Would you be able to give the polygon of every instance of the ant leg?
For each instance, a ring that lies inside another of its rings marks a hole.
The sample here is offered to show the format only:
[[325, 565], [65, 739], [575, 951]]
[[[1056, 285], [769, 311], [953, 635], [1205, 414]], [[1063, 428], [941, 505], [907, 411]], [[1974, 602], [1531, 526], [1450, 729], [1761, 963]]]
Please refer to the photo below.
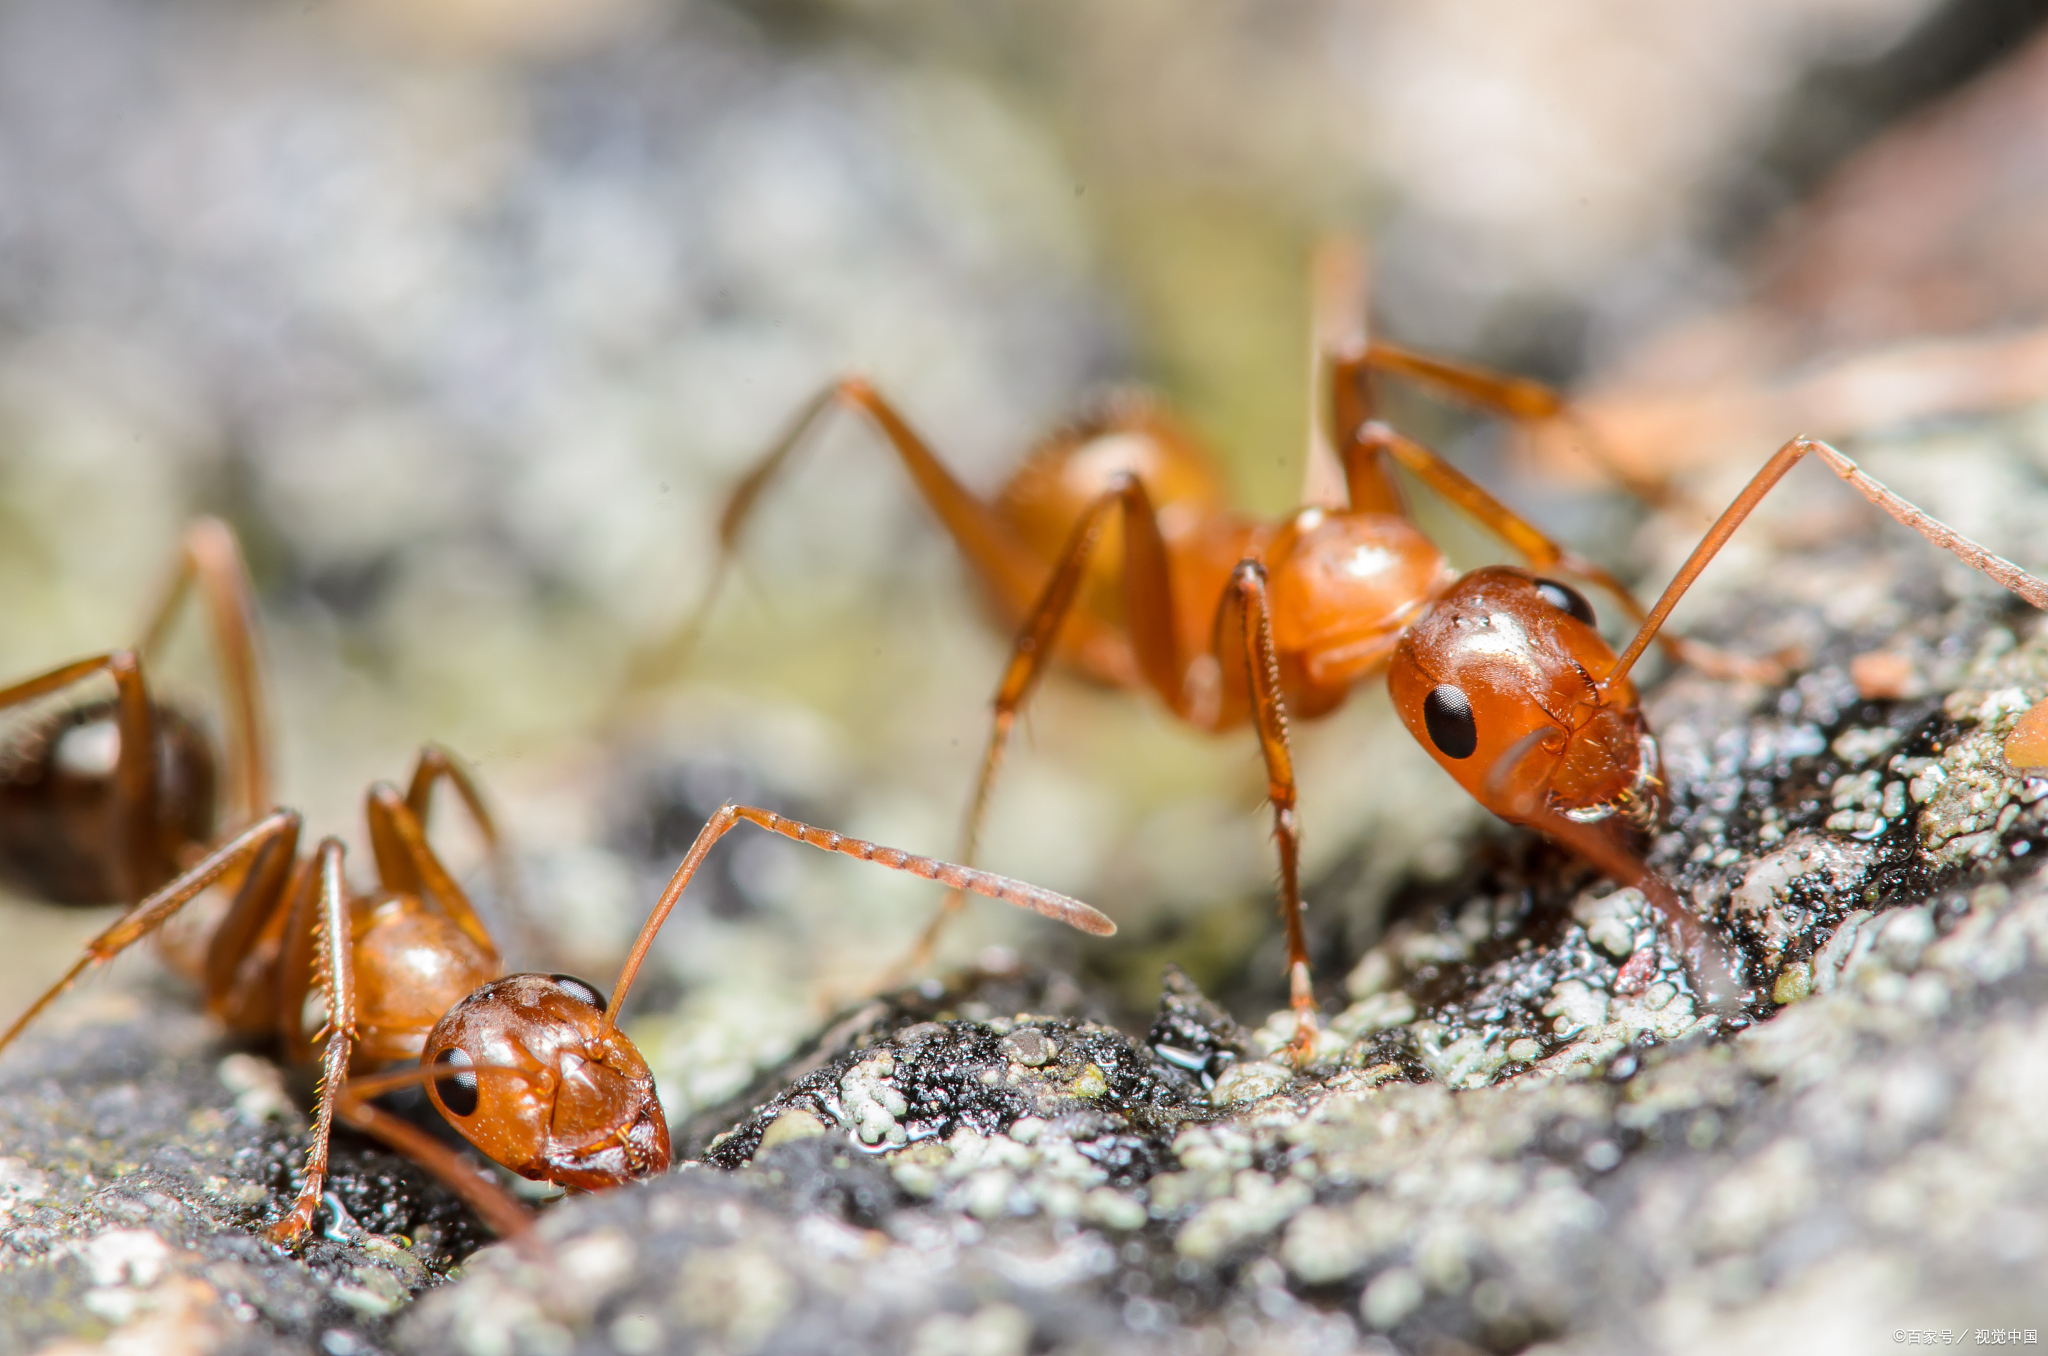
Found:
[[1273, 642], [1265, 570], [1257, 560], [1244, 560], [1235, 569], [1218, 610], [1214, 646], [1219, 663], [1228, 649], [1237, 648], [1243, 654], [1251, 708], [1268, 776], [1268, 797], [1274, 810], [1274, 836], [1280, 860], [1281, 911], [1287, 937], [1290, 1001], [1297, 1018], [1297, 1035], [1290, 1052], [1304, 1066], [1314, 1053], [1319, 1013], [1314, 999], [1299, 880], [1299, 826], [1296, 805], [1296, 786], [1277, 656]]
[[131, 902], [139, 900], [154, 886], [176, 873], [160, 839], [156, 819], [156, 735], [154, 710], [135, 650], [120, 650], [67, 664], [0, 690], [0, 710], [45, 697], [104, 671], [116, 687], [116, 721], [119, 743], [114, 772], [115, 792], [122, 809], [125, 832], [122, 866], [126, 876], [124, 893]]
[[517, 877], [500, 831], [472, 770], [454, 753], [438, 743], [423, 744], [404, 801], [424, 830], [431, 810], [432, 795], [436, 782], [444, 780], [453, 786], [464, 805], [475, 828], [484, 839], [496, 887], [502, 899], [520, 913]]
[[499, 954], [484, 924], [467, 897], [431, 848], [420, 820], [391, 784], [380, 782], [372, 786], [364, 802], [369, 835], [381, 883], [387, 890], [434, 898], [448, 917], [495, 962]]
[[1615, 482], [1654, 508], [1666, 506], [1673, 500], [1667, 485], [1630, 470], [1624, 458], [1617, 457], [1580, 411], [1563, 393], [1541, 381], [1374, 340], [1333, 358], [1332, 392], [1340, 447], [1368, 420], [1373, 417], [1368, 374], [1378, 372], [1409, 380], [1451, 400], [1507, 420], [1531, 434], [1546, 427], [1567, 427], [1580, 448]]
[[621, 973], [599, 1031], [600, 1038], [616, 1026], [616, 1017], [655, 936], [712, 846], [741, 822], [748, 822], [819, 849], [845, 854], [1024, 908], [1097, 936], [1114, 935], [1116, 923], [1090, 906], [1065, 895], [1003, 876], [907, 852], [820, 829], [761, 808], [727, 803], [705, 824], [651, 912]]
[[[993, 703], [992, 725], [962, 833], [960, 861], [973, 866], [992, 791], [1015, 722], [1053, 655], [1062, 625], [1071, 613], [1087, 565], [1111, 511], [1121, 506], [1125, 533], [1124, 571], [1129, 629], [1141, 673], [1169, 705], [1180, 711], [1183, 664], [1173, 626], [1170, 560], [1148, 495], [1137, 477], [1125, 474], [1086, 508], [1074, 526], [1051, 575], [1016, 638]], [[945, 926], [964, 905], [964, 894], [957, 888], [950, 890], [904, 961], [892, 971], [885, 987], [897, 977], [925, 968]]]
[[[273, 981], [263, 993], [244, 988], [256, 976], [243, 974], [250, 955], [267, 944], [281, 944], [290, 906], [300, 893], [313, 863], [297, 858], [299, 826], [295, 819], [289, 829], [252, 858], [231, 904], [207, 943], [201, 976], [209, 1009], [239, 1029], [276, 1029], [277, 984]], [[274, 961], [258, 968], [265, 977], [277, 974]], [[310, 971], [310, 952], [303, 961]]]
[[[265, 1238], [280, 1246], [294, 1245], [309, 1231], [320, 1203], [328, 1168], [335, 1106], [347, 1077], [351, 1047], [356, 1035], [352, 932], [348, 894], [343, 874], [344, 847], [337, 838], [328, 837], [317, 847], [315, 871], [306, 878], [306, 887], [290, 906], [296, 915], [313, 914], [312, 928], [318, 940], [315, 980], [327, 995], [326, 1046], [304, 1181], [291, 1209], [265, 1231]], [[293, 1007], [304, 1007], [302, 992]]]
[[388, 1147], [425, 1168], [468, 1205], [497, 1235], [530, 1244], [534, 1218], [532, 1212], [491, 1178], [454, 1151], [406, 1121], [375, 1106], [356, 1092], [356, 1083], [342, 1086], [335, 1101], [335, 1115], [346, 1124], [383, 1142]]
[[231, 801], [237, 808], [237, 823], [251, 823], [271, 807], [269, 735], [256, 650], [254, 617], [247, 567], [232, 529], [218, 518], [201, 517], [185, 528], [173, 573], [150, 614], [138, 650], [146, 656], [159, 650], [183, 601], [196, 580], [210, 626], [226, 695], [226, 743], [234, 778]]
[[285, 846], [295, 842], [300, 820], [295, 812], [279, 810], [252, 825], [181, 875], [148, 897], [89, 942], [79, 960], [0, 1035], [0, 1051], [4, 1049], [39, 1015], [88, 971], [108, 962], [131, 945], [150, 934], [187, 903], [243, 863], [257, 857], [280, 839]]
[[1786, 442], [1764, 465], [1709, 530], [1644, 619], [1636, 636], [1618, 657], [1614, 668], [1601, 682], [1602, 690], [1613, 691], [1660, 629], [1679, 599], [1768, 491], [1808, 452], [1817, 455], [1831, 470], [1884, 512], [2040, 609], [2048, 610], [2048, 583], [1940, 523], [1862, 471], [1855, 462], [1825, 442], [1801, 437]]
[[[1490, 493], [1434, 452], [1375, 420], [1361, 426], [1346, 451], [1347, 475], [1377, 474], [1384, 457], [1404, 467], [1454, 507], [1499, 537], [1537, 569], [1555, 570], [1592, 583], [1619, 602], [1628, 616], [1640, 626], [1649, 616], [1627, 586], [1606, 569], [1568, 550], [1494, 498]], [[1782, 666], [1773, 660], [1736, 656], [1704, 643], [1667, 635], [1658, 641], [1673, 661], [1688, 664], [1713, 677], [1779, 681], [1784, 675]]]
[[703, 598], [673, 635], [634, 662], [635, 676], [643, 683], [656, 683], [677, 669], [694, 646], [734, 559], [745, 524], [768, 486], [803, 440], [830, 409], [839, 405], [866, 414], [889, 441], [925, 499], [976, 572], [1020, 612], [1039, 589], [1044, 567], [995, 511], [959, 483], [905, 419], [862, 377], [845, 377], [833, 383], [804, 404], [786, 431], [737, 483], [719, 516], [717, 561]]

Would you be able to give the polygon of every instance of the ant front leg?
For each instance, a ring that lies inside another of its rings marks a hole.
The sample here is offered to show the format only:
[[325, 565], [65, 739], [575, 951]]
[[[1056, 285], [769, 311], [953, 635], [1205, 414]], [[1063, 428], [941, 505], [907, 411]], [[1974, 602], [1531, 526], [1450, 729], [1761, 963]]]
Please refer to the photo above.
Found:
[[[290, 906], [294, 915], [311, 915], [311, 929], [318, 942], [314, 979], [327, 997], [326, 1044], [305, 1178], [291, 1209], [264, 1232], [267, 1239], [278, 1246], [292, 1246], [302, 1239], [312, 1225], [321, 1200], [328, 1168], [336, 1103], [347, 1077], [350, 1053], [356, 1034], [356, 996], [349, 897], [343, 871], [345, 849], [338, 839], [328, 837], [317, 848], [314, 870], [306, 877], [299, 897]], [[288, 976], [283, 995], [287, 1009], [295, 1012], [304, 1005], [305, 987]]]
[[1741, 996], [1741, 977], [1736, 957], [1720, 937], [1681, 897], [1674, 888], [1611, 832], [1616, 821], [1582, 822], [1550, 807], [1541, 776], [1520, 775], [1525, 764], [1550, 756], [1541, 746], [1555, 731], [1543, 725], [1503, 753], [1489, 772], [1481, 802], [1573, 850], [1616, 883], [1638, 889], [1663, 919], [1706, 1007], [1720, 1011], [1730, 1010]]
[[369, 1089], [417, 1082], [436, 1071], [406, 1070], [402, 1080], [358, 1080], [343, 1086], [335, 1100], [334, 1115], [351, 1127], [374, 1138], [426, 1169], [466, 1203], [498, 1236], [512, 1239], [524, 1250], [535, 1251], [532, 1212], [491, 1178], [446, 1146], [408, 1122], [375, 1106], [364, 1095]]
[[1257, 560], [1245, 560], [1236, 567], [1218, 610], [1214, 649], [1226, 672], [1232, 667], [1224, 658], [1226, 650], [1240, 648], [1249, 689], [1249, 701], [1268, 777], [1268, 795], [1274, 811], [1274, 835], [1280, 862], [1282, 915], [1287, 937], [1290, 1001], [1297, 1018], [1297, 1036], [1289, 1051], [1304, 1067], [1315, 1053], [1319, 1012], [1314, 998], [1299, 879], [1299, 833], [1295, 781], [1277, 653], [1273, 643], [1265, 570]]

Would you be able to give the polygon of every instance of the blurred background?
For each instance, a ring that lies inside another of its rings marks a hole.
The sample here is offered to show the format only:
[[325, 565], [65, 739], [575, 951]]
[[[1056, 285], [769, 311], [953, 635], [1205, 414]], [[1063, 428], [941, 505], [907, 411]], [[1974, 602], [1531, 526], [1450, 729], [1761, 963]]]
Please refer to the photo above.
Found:
[[[241, 532], [259, 593], [284, 802], [355, 836], [368, 783], [404, 775], [421, 740], [444, 740], [477, 767], [518, 844], [524, 902], [496, 901], [515, 964], [610, 979], [666, 875], [709, 810], [738, 797], [924, 853], [952, 851], [1007, 639], [990, 626], [956, 556], [875, 434], [839, 415], [767, 500], [701, 643], [670, 680], [634, 685], [628, 667], [680, 626], [708, 580], [720, 497], [807, 397], [840, 372], [870, 374], [973, 487], [991, 493], [1037, 437], [1118, 385], [1160, 390], [1213, 450], [1245, 507], [1276, 514], [1298, 501], [1309, 423], [1308, 254], [1333, 231], [1371, 242], [1373, 321], [1388, 337], [1570, 384], [1609, 412], [1639, 475], [1744, 476], [1790, 431], [1858, 432], [1801, 374], [1946, 373], [1890, 386], [1899, 420], [2024, 401], [2044, 386], [2027, 328], [2048, 314], [2048, 58], [2025, 0], [1568, 0], [1424, 6], [1307, 0], [935, 3], [930, 0], [153, 0], [9, 0], [0, 6], [0, 678], [131, 640], [188, 518], [217, 512]], [[1035, 703], [993, 807], [985, 864], [1090, 898], [1125, 926], [1110, 946], [977, 902], [944, 949], [954, 964], [993, 944], [1088, 972], [1142, 1013], [1166, 958], [1251, 1000], [1282, 994], [1262, 772], [1253, 742], [1180, 729], [1149, 698], [1053, 679]], [[633, 1022], [675, 1112], [725, 1095], [903, 953], [937, 897], [933, 887], [756, 835], [731, 838], [668, 927]], [[1481, 816], [1411, 743], [1370, 683], [1341, 714], [1297, 729], [1310, 899], [1336, 956], [1369, 942], [1396, 885], [1452, 871]], [[1655, 579], [1691, 539], [1557, 454], [1420, 400], [1398, 405], [1403, 422], [1584, 553]], [[0, 995], [10, 1012], [109, 914], [9, 902]], [[1997, 479], [1921, 467], [1900, 486], [2024, 560], [2037, 525], [2001, 521]], [[217, 705], [198, 627], [187, 627], [160, 676], [204, 712]], [[2037, 475], [2048, 431], [2021, 419], [2011, 473]], [[1461, 565], [1499, 557], [1481, 538], [1431, 517]]]

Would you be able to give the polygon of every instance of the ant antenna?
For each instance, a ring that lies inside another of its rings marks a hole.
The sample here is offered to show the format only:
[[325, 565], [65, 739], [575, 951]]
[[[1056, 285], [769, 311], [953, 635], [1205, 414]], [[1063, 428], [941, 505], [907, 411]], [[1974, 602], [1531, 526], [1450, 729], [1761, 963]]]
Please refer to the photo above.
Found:
[[610, 1034], [655, 936], [713, 845], [742, 820], [823, 850], [842, 853], [1025, 908], [1099, 937], [1116, 933], [1116, 923], [1093, 907], [1064, 895], [1003, 876], [921, 856], [810, 826], [762, 808], [726, 803], [707, 821], [654, 907], [622, 969], [598, 1029], [600, 1038]]
[[1714, 523], [1645, 618], [1640, 630], [1599, 685], [1602, 695], [1614, 691], [1649, 644], [1685, 592], [1769, 490], [1809, 452], [1816, 454], [1831, 470], [1888, 515], [2044, 611], [2048, 611], [2048, 584], [1928, 515], [1861, 470], [1855, 462], [1824, 441], [1797, 436], [1781, 447]]

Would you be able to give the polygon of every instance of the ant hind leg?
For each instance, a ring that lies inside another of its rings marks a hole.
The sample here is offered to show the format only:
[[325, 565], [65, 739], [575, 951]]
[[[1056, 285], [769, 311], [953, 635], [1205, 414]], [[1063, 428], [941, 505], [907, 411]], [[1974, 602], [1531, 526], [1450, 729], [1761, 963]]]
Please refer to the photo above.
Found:
[[237, 825], [252, 822], [270, 810], [271, 754], [263, 688], [256, 651], [254, 614], [247, 566], [232, 528], [216, 517], [200, 517], [187, 526], [181, 538], [176, 565], [150, 614], [137, 650], [146, 656], [159, 651], [184, 600], [196, 582], [210, 628], [226, 696], [226, 742], [234, 778], [232, 799], [237, 811]]
[[759, 457], [731, 491], [718, 519], [718, 556], [704, 594], [679, 627], [633, 660], [632, 671], [636, 684], [647, 687], [672, 677], [694, 649], [736, 556], [745, 527], [771, 483], [827, 413], [840, 406], [865, 415], [886, 438], [927, 503], [976, 573], [1001, 596], [1021, 609], [1038, 588], [1043, 566], [996, 512], [959, 482], [898, 410], [864, 378], [848, 376], [835, 381], [805, 403], [777, 441]]
[[[1138, 666], [1147, 681], [1177, 712], [1184, 709], [1181, 692], [1183, 667], [1173, 626], [1170, 558], [1150, 498], [1137, 477], [1125, 473], [1088, 505], [1076, 522], [1048, 580], [1019, 631], [994, 698], [991, 728], [963, 829], [959, 860], [973, 866], [993, 789], [1014, 724], [1056, 650], [1063, 623], [1071, 616], [1087, 566], [1111, 513], [1121, 508], [1125, 543], [1124, 578], [1130, 635]], [[906, 958], [877, 987], [887, 988], [928, 965], [945, 926], [965, 903], [961, 890], [950, 890]]]

